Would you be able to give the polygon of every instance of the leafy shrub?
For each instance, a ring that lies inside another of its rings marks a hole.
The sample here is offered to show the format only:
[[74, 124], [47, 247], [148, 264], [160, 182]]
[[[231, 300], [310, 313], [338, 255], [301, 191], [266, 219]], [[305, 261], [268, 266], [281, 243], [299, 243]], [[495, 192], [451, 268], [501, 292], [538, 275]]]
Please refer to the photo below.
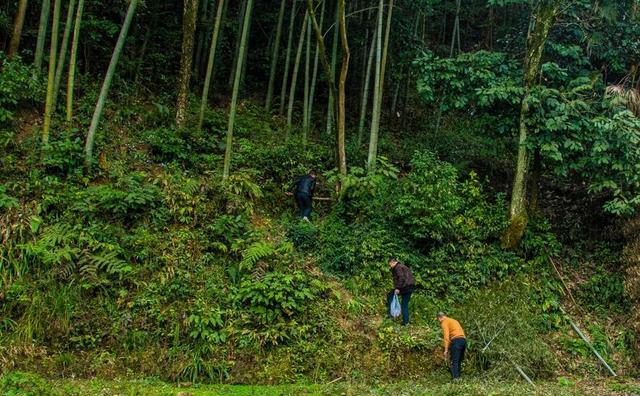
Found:
[[26, 66], [18, 56], [10, 60], [5, 57], [4, 53], [0, 52], [0, 92], [0, 127], [13, 120], [15, 110], [20, 103], [29, 102], [35, 102], [41, 99], [43, 95], [43, 86], [45, 86], [33, 66]]
[[80, 175], [82, 172], [83, 158], [83, 148], [81, 138], [70, 139], [68, 138], [63, 140], [51, 141], [43, 148], [43, 157], [42, 164], [48, 172], [60, 175]]
[[327, 287], [324, 283], [300, 271], [291, 271], [287, 273], [281, 272], [270, 272], [261, 277], [244, 279], [234, 293], [233, 298], [237, 306], [246, 313], [243, 317], [243, 324], [245, 328], [253, 328], [260, 344], [272, 345], [281, 343], [289, 339], [299, 331], [296, 319], [302, 320], [301, 315], [305, 313], [309, 304], [316, 300]]
[[29, 396], [52, 395], [58, 394], [57, 392], [52, 390], [51, 386], [47, 381], [35, 374], [19, 372], [6, 372], [0, 379], [0, 393], [6, 396]]
[[67, 197], [74, 203], [70, 209], [79, 213], [103, 215], [107, 217], [114, 216], [119, 219], [125, 220], [138, 217], [158, 205], [160, 192], [157, 186], [147, 182], [145, 173], [139, 172], [117, 177], [112, 183], [89, 186], [85, 191], [76, 192], [76, 197]]
[[463, 241], [487, 241], [495, 238], [505, 228], [506, 220], [503, 210], [504, 204], [500, 198], [495, 204], [489, 203], [475, 174], [471, 173], [469, 180], [462, 182], [458, 182], [458, 171], [451, 165], [438, 160], [429, 152], [417, 152], [411, 163], [412, 171], [403, 182], [401, 192], [397, 198], [397, 204], [395, 210], [395, 218], [416, 241], [427, 243], [437, 243]]

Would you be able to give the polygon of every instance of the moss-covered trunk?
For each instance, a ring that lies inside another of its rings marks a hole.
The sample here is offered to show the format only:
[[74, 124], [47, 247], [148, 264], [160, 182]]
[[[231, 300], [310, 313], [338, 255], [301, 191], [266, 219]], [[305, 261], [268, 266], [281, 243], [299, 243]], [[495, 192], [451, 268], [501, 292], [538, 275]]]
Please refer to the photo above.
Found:
[[27, 0], [20, 0], [14, 23], [14, 29], [12, 37], [10, 43], [9, 47], [8, 56], [11, 57], [18, 52], [20, 42], [25, 18], [28, 2]]
[[561, 0], [540, 0], [537, 4], [535, 9], [531, 15], [529, 29], [527, 37], [527, 48], [524, 63], [524, 76], [523, 80], [524, 92], [520, 112], [518, 149], [516, 170], [512, 188], [512, 193], [510, 205], [510, 225], [503, 239], [503, 246], [512, 248], [518, 245], [524, 233], [528, 221], [526, 191], [526, 187], [528, 178], [530, 157], [527, 145], [529, 132], [527, 122], [530, 106], [530, 92], [535, 83], [539, 72], [545, 45], [550, 30], [556, 18]]
[[198, 0], [185, 0], [184, 6], [183, 23], [183, 33], [180, 71], [178, 96], [176, 110], [176, 125], [180, 128], [184, 126], [188, 101], [190, 82], [192, 71], [192, 65], [195, 31], [197, 20], [198, 4]]

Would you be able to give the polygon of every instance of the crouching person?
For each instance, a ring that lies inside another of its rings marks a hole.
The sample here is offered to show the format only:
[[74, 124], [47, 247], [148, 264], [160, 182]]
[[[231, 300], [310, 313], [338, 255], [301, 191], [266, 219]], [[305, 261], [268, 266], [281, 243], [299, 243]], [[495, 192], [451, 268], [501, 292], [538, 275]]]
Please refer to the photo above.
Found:
[[400, 264], [396, 258], [390, 258], [388, 262], [392, 272], [394, 289], [390, 291], [387, 297], [387, 308], [390, 309], [391, 303], [394, 295], [399, 295], [401, 300], [402, 320], [403, 325], [408, 325], [410, 317], [409, 312], [409, 302], [412, 294], [415, 288], [415, 280], [410, 268], [401, 263]]
[[442, 312], [437, 313], [437, 319], [440, 323], [443, 331], [444, 355], [445, 359], [450, 359], [450, 367], [453, 380], [456, 380], [460, 378], [461, 370], [461, 365], [464, 358], [466, 347], [466, 340], [464, 332], [461, 325], [457, 320], [448, 317]]

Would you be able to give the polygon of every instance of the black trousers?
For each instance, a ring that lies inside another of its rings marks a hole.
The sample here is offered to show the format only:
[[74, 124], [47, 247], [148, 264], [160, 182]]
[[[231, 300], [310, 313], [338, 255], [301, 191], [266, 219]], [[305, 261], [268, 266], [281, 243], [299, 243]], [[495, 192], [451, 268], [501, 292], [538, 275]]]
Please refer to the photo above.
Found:
[[295, 198], [299, 211], [299, 216], [302, 218], [306, 217], [310, 217], [312, 209], [312, 198], [310, 194], [295, 192]]
[[451, 373], [453, 379], [459, 378], [461, 373], [461, 365], [464, 358], [466, 347], [466, 338], [456, 338], [451, 341], [449, 347], [449, 351], [451, 362]]

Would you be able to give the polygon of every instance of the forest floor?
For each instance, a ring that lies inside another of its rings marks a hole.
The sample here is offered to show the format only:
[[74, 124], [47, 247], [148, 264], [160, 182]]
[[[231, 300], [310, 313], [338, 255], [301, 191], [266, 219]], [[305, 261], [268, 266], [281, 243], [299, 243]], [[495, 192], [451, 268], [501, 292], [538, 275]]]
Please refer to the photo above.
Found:
[[373, 380], [369, 382], [357, 381], [352, 382], [338, 378], [326, 384], [247, 385], [207, 385], [187, 383], [167, 383], [156, 380], [142, 380], [66, 379], [48, 380], [36, 374], [21, 372], [10, 372], [0, 376], [0, 395], [49, 395], [53, 396], [70, 395], [96, 395], [109, 396], [113, 395], [178, 396], [219, 395], [235, 396], [336, 395], [472, 395], [608, 395], [640, 395], [640, 382], [627, 378], [574, 378], [560, 377], [554, 382], [537, 381], [534, 387], [516, 378], [501, 380], [470, 375], [455, 383], [451, 382], [445, 370], [439, 370], [414, 381], [404, 381], [393, 383], [386, 383]]
[[179, 396], [214, 395], [245, 396], [254, 395], [266, 396], [273, 395], [393, 395], [629, 395], [640, 394], [640, 383], [621, 381], [575, 381], [566, 379], [553, 383], [537, 383], [534, 389], [523, 382], [494, 382], [476, 378], [468, 378], [453, 384], [446, 379], [433, 377], [419, 382], [403, 382], [392, 384], [373, 384], [338, 382], [327, 385], [284, 385], [262, 386], [226, 385], [182, 385], [157, 382], [141, 381], [68, 380], [51, 382], [52, 388], [64, 395], [175, 395]]

